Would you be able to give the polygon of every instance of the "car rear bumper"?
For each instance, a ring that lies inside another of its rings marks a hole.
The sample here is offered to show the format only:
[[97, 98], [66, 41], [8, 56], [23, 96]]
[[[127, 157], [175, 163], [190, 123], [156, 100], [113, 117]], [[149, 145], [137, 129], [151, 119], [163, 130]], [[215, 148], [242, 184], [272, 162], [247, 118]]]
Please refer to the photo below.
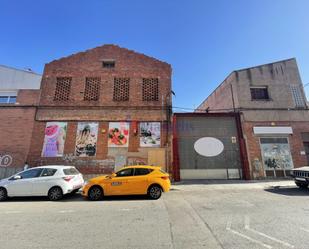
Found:
[[72, 183], [68, 183], [64, 186], [63, 190], [63, 194], [68, 194], [79, 189], [83, 187], [83, 183], [79, 183], [75, 184], [77, 183], [70, 184]]
[[166, 183], [162, 184], [163, 186], [162, 185], [163, 189], [163, 192], [167, 192], [170, 191], [171, 185], [171, 184], [170, 180], [167, 180]]
[[299, 183], [308, 184], [309, 182], [309, 178], [301, 177], [294, 177], [294, 179], [295, 183]]

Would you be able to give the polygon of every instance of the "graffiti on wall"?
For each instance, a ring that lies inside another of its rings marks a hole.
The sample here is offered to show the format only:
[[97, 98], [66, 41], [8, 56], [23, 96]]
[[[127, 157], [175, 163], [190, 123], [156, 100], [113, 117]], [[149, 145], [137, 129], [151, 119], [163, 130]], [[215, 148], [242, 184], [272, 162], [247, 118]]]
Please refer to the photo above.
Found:
[[0, 155], [0, 167], [7, 167], [11, 165], [13, 160], [12, 156], [11, 156], [7, 154], [5, 155]]

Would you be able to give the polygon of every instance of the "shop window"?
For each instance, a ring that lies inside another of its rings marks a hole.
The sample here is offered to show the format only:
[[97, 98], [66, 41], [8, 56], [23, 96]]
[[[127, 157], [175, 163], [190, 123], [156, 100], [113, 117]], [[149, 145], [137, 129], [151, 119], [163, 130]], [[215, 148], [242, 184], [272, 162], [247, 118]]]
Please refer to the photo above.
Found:
[[266, 137], [268, 138], [260, 138], [261, 151], [263, 159], [264, 169], [267, 170], [273, 170], [271, 171], [280, 170], [285, 170], [292, 169], [293, 165], [288, 139], [283, 137], [276, 138], [270, 137]]
[[115, 78], [114, 81], [114, 85], [113, 100], [116, 101], [127, 101], [129, 100], [130, 84], [130, 79], [128, 78]]
[[296, 107], [299, 108], [304, 108], [305, 106], [305, 101], [300, 89], [298, 86], [291, 86], [291, 90], [293, 97], [294, 102]]
[[58, 77], [57, 80], [56, 84], [56, 88], [54, 97], [54, 101], [68, 101], [71, 89], [71, 84], [72, 78], [70, 77]]
[[250, 87], [251, 97], [252, 100], [269, 100], [270, 98], [269, 99], [268, 88], [266, 87]]
[[142, 97], [143, 101], [158, 101], [159, 99], [159, 82], [157, 78], [145, 78], [143, 79], [142, 88]]
[[98, 101], [99, 99], [100, 89], [100, 85], [101, 79], [97, 77], [93, 78], [86, 78], [85, 89], [84, 96], [84, 100], [87, 101]]

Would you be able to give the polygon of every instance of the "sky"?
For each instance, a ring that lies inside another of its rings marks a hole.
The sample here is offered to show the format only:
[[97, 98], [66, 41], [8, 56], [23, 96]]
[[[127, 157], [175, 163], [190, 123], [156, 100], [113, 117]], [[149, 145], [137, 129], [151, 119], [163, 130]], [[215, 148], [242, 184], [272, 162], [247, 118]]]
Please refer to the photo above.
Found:
[[[303, 84], [309, 83], [309, 0], [303, 0], [152, 0], [49, 0], [0, 0], [0, 21], [1, 25], [0, 46], [0, 64], [22, 69], [29, 68], [39, 73], [43, 72], [44, 64], [61, 57], [68, 56], [74, 53], [105, 44], [114, 44], [140, 52], [171, 64], [173, 69], [172, 82], [172, 87], [176, 95], [173, 100], [174, 111], [182, 111], [176, 107], [187, 108], [195, 108], [234, 70], [272, 62], [295, 57], [297, 60]], [[309, 84], [305, 89], [308, 99], [309, 95]]]

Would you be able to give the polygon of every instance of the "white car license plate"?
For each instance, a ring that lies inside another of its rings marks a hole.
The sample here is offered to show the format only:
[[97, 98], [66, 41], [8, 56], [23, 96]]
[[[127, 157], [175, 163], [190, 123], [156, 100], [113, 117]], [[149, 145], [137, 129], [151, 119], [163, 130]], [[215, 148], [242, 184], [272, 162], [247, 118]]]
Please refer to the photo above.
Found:
[[303, 178], [296, 177], [295, 180], [302, 181], [307, 181], [305, 180], [307, 179]]

